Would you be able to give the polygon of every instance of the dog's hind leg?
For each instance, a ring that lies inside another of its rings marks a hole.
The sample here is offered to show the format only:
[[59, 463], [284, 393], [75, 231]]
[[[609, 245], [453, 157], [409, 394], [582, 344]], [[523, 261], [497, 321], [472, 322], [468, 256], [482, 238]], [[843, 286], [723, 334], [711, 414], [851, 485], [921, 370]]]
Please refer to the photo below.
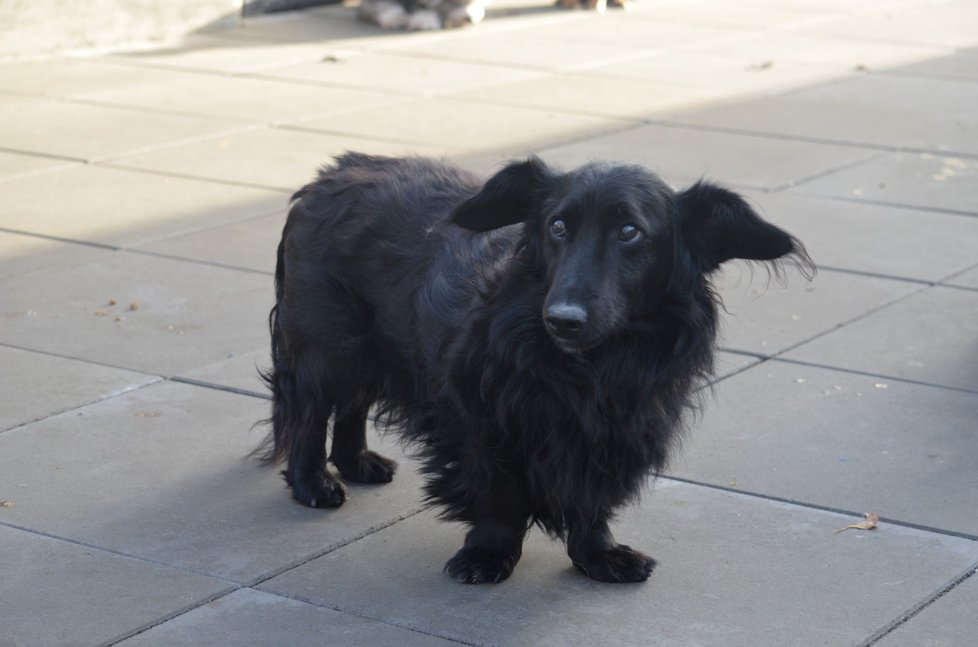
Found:
[[576, 567], [590, 578], [606, 582], [639, 582], [648, 579], [656, 563], [654, 559], [627, 546], [615, 543], [606, 521], [602, 520], [585, 529], [571, 528], [567, 540], [568, 553]]
[[342, 476], [350, 481], [361, 483], [386, 483], [391, 481], [397, 466], [396, 462], [367, 449], [366, 434], [366, 426], [369, 407], [365, 404], [357, 403], [337, 410], [333, 427], [332, 447], [329, 459], [336, 467]]
[[328, 391], [321, 382], [320, 374], [313, 362], [307, 362], [296, 371], [282, 363], [274, 370], [269, 379], [273, 392], [273, 413], [271, 421], [273, 426], [274, 450], [269, 459], [286, 458], [287, 466], [283, 474], [297, 501], [311, 507], [337, 507], [345, 501], [346, 495], [343, 484], [326, 470], [326, 453], [327, 425], [334, 406]]
[[317, 417], [315, 423], [301, 437], [294, 439], [290, 451], [285, 477], [287, 482], [293, 489], [293, 497], [298, 501], [311, 507], [336, 507], [343, 504], [346, 498], [346, 490], [340, 481], [326, 470], [326, 445], [328, 412], [324, 417]]
[[289, 453], [287, 468], [284, 473], [287, 482], [292, 488], [294, 498], [301, 503], [313, 507], [337, 507], [343, 504], [346, 498], [346, 491], [341, 482], [326, 469], [326, 452], [327, 424], [331, 407], [327, 408], [320, 406], [321, 409], [311, 421], [307, 429], [293, 438]]

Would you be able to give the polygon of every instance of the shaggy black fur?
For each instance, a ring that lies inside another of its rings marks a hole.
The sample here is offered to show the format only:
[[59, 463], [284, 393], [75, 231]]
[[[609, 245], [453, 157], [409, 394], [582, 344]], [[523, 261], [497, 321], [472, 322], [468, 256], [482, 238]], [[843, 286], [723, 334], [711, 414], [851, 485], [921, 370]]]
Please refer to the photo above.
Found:
[[676, 193], [644, 167], [595, 163], [561, 174], [534, 158], [509, 165], [484, 184], [466, 172], [432, 160], [387, 158], [347, 153], [295, 195], [278, 253], [276, 303], [270, 318], [274, 367], [267, 377], [274, 399], [268, 461], [287, 460], [286, 478], [297, 501], [316, 507], [340, 506], [346, 497], [342, 484], [326, 470], [327, 422], [333, 417], [331, 461], [346, 480], [373, 483], [391, 481], [396, 465], [366, 448], [365, 427], [370, 406], [420, 448], [430, 501], [442, 508], [444, 517], [471, 526], [463, 548], [445, 565], [459, 582], [498, 582], [509, 576], [520, 557], [523, 537], [532, 523], [565, 540], [573, 564], [594, 579], [617, 582], [646, 580], [656, 562], [644, 554], [614, 542], [607, 524], [618, 508], [636, 496], [649, 475], [660, 471], [697, 389], [712, 372], [718, 302], [706, 277], [724, 261], [735, 258], [765, 261], [788, 256], [811, 269], [804, 247], [785, 232], [761, 220], [739, 196], [706, 181]]

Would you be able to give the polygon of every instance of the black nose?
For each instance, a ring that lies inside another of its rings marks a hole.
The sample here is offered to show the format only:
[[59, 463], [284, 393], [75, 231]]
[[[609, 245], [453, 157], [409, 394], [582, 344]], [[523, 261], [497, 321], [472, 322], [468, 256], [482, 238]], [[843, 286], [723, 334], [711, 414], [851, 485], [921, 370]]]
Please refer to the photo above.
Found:
[[577, 336], [583, 328], [587, 320], [587, 313], [581, 306], [565, 303], [549, 306], [546, 311], [545, 320], [547, 327], [554, 335], [565, 338], [572, 338]]

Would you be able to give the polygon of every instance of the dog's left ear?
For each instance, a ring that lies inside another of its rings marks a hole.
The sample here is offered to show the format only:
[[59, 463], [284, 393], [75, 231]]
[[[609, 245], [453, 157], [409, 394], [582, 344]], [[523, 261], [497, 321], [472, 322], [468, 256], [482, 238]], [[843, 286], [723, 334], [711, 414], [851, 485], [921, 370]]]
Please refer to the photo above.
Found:
[[484, 232], [524, 221], [538, 204], [550, 183], [552, 171], [538, 157], [530, 157], [527, 161], [510, 163], [486, 182], [479, 192], [467, 200], [456, 209], [451, 218], [452, 222], [471, 231]]
[[770, 261], [793, 254], [801, 264], [808, 266], [812, 264], [800, 242], [785, 231], [761, 219], [742, 197], [731, 191], [712, 183], [700, 181], [677, 195], [683, 237], [704, 264], [705, 271], [712, 271], [725, 261], [739, 259]]

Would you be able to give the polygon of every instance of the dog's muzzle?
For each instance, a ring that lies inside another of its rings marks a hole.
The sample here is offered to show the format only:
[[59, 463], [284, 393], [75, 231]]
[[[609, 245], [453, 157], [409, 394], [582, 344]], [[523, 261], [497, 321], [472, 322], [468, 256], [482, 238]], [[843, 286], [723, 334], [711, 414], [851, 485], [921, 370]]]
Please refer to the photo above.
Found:
[[557, 338], [573, 342], [579, 339], [586, 323], [588, 318], [587, 311], [582, 306], [566, 303], [559, 303], [548, 307], [544, 318], [548, 331]]

